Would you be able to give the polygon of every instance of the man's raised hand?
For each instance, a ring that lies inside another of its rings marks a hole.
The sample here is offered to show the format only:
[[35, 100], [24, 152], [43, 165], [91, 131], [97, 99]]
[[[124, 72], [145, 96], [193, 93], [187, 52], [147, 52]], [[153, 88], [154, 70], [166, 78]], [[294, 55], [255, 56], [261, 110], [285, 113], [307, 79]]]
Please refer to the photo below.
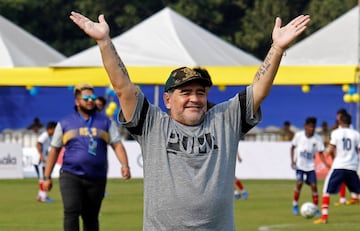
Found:
[[307, 25], [310, 21], [310, 16], [308, 15], [300, 15], [294, 19], [285, 26], [281, 27], [282, 22], [280, 18], [276, 17], [275, 24], [272, 35], [273, 43], [276, 46], [282, 49], [286, 49], [289, 44], [294, 41], [297, 36], [298, 36], [306, 29]]
[[104, 17], [104, 15], [99, 15], [98, 20], [100, 22], [96, 22], [92, 21], [88, 18], [79, 13], [72, 11], [70, 17], [71, 20], [84, 31], [84, 32], [97, 41], [103, 40], [108, 38], [109, 36], [109, 27]]

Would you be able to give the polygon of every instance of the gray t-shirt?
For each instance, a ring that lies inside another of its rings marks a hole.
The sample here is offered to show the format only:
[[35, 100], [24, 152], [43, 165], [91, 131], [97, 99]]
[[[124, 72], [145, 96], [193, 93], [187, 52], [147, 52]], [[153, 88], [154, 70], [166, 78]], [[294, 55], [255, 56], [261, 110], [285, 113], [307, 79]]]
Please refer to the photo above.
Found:
[[[223, 103], [216, 105], [207, 112], [203, 122], [197, 126], [185, 126], [171, 119], [167, 113], [148, 103], [143, 94], [139, 95], [138, 101], [135, 112], [131, 121], [122, 123], [140, 144], [143, 156], [144, 176], [144, 217], [143, 230], [163, 230], [235, 230], [233, 207], [233, 190], [238, 142], [247, 131], [261, 120], [261, 111], [253, 113], [253, 104], [252, 89], [250, 85], [246, 91]], [[122, 113], [118, 120], [123, 121]]]

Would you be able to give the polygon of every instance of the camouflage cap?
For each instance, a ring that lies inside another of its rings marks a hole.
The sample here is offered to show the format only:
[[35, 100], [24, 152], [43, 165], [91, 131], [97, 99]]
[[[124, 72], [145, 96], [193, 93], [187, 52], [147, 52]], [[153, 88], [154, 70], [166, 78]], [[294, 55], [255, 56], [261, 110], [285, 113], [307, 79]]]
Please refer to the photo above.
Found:
[[210, 88], [213, 84], [212, 83], [211, 77], [209, 73], [205, 68], [200, 67], [196, 67], [192, 69], [194, 70], [199, 73], [200, 73], [202, 77], [207, 78], [208, 78], [210, 83]]
[[199, 73], [190, 68], [186, 67], [182, 67], [172, 71], [170, 75], [165, 84], [165, 92], [167, 92], [180, 86], [190, 82], [192, 81], [196, 81], [200, 83], [204, 86], [210, 87], [212, 85], [211, 80], [205, 77], [204, 77]]

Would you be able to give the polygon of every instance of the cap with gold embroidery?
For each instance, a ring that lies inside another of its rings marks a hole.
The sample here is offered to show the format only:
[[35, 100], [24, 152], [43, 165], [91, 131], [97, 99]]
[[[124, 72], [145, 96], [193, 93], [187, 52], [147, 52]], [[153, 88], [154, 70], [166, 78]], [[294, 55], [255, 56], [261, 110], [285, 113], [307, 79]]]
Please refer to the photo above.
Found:
[[182, 67], [172, 71], [170, 75], [165, 84], [165, 92], [169, 92], [168, 91], [176, 88], [192, 81], [195, 81], [200, 83], [204, 86], [208, 87], [212, 85], [211, 80], [208, 78], [204, 77], [199, 73], [190, 68], [186, 67]]

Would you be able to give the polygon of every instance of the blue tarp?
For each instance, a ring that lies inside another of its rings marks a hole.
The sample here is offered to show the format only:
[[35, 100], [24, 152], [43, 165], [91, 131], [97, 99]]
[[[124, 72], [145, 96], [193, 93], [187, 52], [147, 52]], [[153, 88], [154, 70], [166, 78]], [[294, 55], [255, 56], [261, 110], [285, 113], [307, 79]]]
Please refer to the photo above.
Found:
[[[318, 121], [317, 126], [320, 126], [323, 121], [327, 122], [329, 126], [335, 124], [335, 119], [338, 109], [343, 108], [347, 109], [353, 116], [353, 124], [355, 127], [356, 117], [355, 103], [345, 103], [343, 100], [344, 93], [341, 86], [331, 85], [320, 85], [316, 86], [312, 86], [310, 91], [307, 93], [302, 92], [301, 86], [273, 86], [269, 96], [263, 101], [262, 106], [263, 120], [257, 127], [264, 128], [272, 126], [282, 127], [285, 120], [291, 121], [291, 124], [301, 129], [303, 127], [306, 117], [313, 116], [317, 117]], [[238, 91], [239, 87], [227, 87], [225, 92], [219, 91], [217, 87], [213, 87], [211, 90], [210, 101], [216, 101], [217, 99], [224, 100], [235, 94]], [[242, 90], [244, 87], [240, 87]]]
[[[330, 126], [335, 122], [336, 111], [340, 108], [345, 108], [353, 113], [353, 123], [355, 126], [355, 105], [343, 102], [343, 93], [341, 86], [327, 85], [320, 85], [318, 86], [313, 86], [309, 93], [303, 93], [300, 86], [274, 86], [270, 94], [262, 104], [263, 121], [257, 126], [263, 128], [270, 126], [276, 126], [281, 127], [284, 121], [288, 120], [296, 127], [302, 128], [305, 118], [309, 116], [317, 116], [319, 127], [322, 121], [327, 121]], [[65, 115], [73, 111], [74, 99], [71, 88], [63, 87], [39, 87], [36, 93], [31, 94], [25, 87], [0, 87], [0, 104], [1, 108], [0, 113], [0, 131], [6, 128], [16, 129], [25, 128], [31, 123], [35, 117], [38, 117], [44, 125], [51, 120], [58, 120]], [[235, 95], [239, 91], [245, 89], [245, 86], [233, 87], [227, 87], [223, 92], [215, 85], [210, 92], [209, 101], [218, 103], [228, 99]], [[147, 97], [153, 104], [154, 100], [154, 86], [146, 86], [142, 85], [141, 88]], [[95, 88], [96, 94], [106, 96], [106, 88]], [[164, 110], [164, 106], [162, 101], [163, 87], [160, 87], [160, 105]]]

